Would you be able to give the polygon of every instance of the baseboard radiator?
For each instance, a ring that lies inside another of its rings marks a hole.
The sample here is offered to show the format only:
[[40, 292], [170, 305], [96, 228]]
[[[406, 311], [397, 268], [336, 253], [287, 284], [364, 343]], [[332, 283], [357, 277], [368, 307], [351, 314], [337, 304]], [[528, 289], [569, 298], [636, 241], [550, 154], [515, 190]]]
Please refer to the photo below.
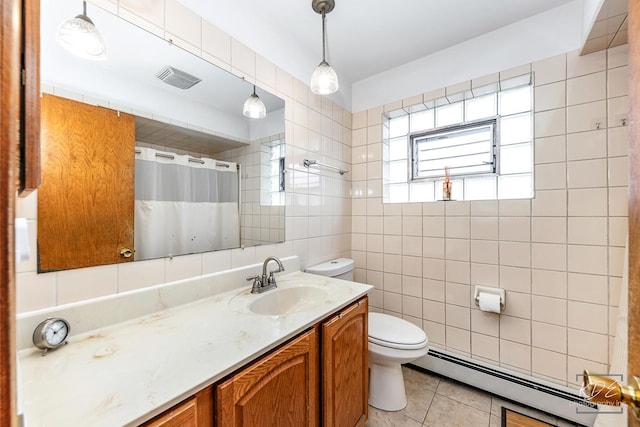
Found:
[[592, 426], [597, 412], [597, 406], [579, 396], [579, 391], [558, 385], [511, 371], [438, 349], [430, 349], [427, 355], [410, 364], [486, 391], [511, 401], [543, 411], [586, 426]]

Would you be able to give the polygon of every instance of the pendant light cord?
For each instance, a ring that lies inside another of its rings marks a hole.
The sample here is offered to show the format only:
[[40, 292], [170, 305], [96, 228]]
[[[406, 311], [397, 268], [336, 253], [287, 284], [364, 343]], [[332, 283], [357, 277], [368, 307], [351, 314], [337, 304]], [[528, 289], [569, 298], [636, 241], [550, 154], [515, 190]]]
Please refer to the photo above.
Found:
[[325, 47], [326, 36], [325, 31], [325, 7], [323, 7], [322, 14], [322, 38], [323, 58], [323, 62], [326, 62]]
[[86, 16], [87, 16], [86, 7], [87, 9], [86, 1], [83, 0], [83, 15]]

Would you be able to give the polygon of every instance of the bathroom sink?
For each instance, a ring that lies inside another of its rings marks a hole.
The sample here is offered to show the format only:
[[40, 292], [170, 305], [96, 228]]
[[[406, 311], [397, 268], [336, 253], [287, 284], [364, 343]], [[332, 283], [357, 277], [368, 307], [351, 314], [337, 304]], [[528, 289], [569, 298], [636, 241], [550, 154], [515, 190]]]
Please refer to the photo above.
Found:
[[328, 294], [325, 290], [316, 287], [304, 286], [299, 287], [279, 288], [265, 293], [249, 304], [248, 309], [255, 314], [266, 315], [281, 315], [311, 310], [324, 302]]

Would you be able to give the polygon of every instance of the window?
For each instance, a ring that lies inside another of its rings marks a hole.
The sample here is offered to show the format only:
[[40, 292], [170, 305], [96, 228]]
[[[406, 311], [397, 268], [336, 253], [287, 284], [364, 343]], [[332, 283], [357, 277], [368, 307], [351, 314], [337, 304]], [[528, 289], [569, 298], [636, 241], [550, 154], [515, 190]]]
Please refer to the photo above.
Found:
[[284, 206], [285, 200], [285, 175], [286, 171], [285, 166], [285, 145], [283, 139], [278, 139], [273, 141], [262, 143], [261, 152], [261, 162], [262, 174], [261, 172], [260, 198], [261, 205], [266, 206]]
[[449, 169], [452, 186], [452, 200], [478, 200], [530, 198], [533, 194], [533, 117], [531, 75], [527, 74], [463, 92], [386, 113], [383, 123], [383, 199], [385, 203], [404, 202], [428, 202], [442, 199], [442, 183], [445, 178], [445, 166]]
[[412, 158], [412, 180], [440, 178], [447, 167], [451, 177], [479, 174], [493, 174], [496, 170], [496, 157], [494, 152], [496, 119], [490, 121], [476, 124], [448, 128], [411, 136]]

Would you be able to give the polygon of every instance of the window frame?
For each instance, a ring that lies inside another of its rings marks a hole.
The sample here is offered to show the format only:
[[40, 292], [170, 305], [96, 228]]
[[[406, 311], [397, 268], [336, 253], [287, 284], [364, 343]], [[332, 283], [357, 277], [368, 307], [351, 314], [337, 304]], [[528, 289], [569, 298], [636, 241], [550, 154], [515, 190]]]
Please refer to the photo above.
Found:
[[419, 162], [417, 153], [419, 149], [420, 142], [415, 140], [425, 139], [431, 136], [450, 134], [476, 128], [480, 129], [489, 126], [491, 131], [491, 142], [490, 155], [492, 159], [491, 166], [491, 171], [485, 171], [474, 173], [451, 173], [450, 177], [458, 179], [462, 179], [470, 177], [493, 176], [498, 176], [499, 166], [499, 116], [495, 116], [488, 119], [483, 119], [476, 121], [459, 124], [450, 125], [432, 129], [426, 131], [409, 134], [409, 153], [408, 160], [410, 164], [408, 182], [417, 182], [440, 181], [445, 177], [444, 169], [442, 175], [430, 176], [419, 176], [418, 169]]

